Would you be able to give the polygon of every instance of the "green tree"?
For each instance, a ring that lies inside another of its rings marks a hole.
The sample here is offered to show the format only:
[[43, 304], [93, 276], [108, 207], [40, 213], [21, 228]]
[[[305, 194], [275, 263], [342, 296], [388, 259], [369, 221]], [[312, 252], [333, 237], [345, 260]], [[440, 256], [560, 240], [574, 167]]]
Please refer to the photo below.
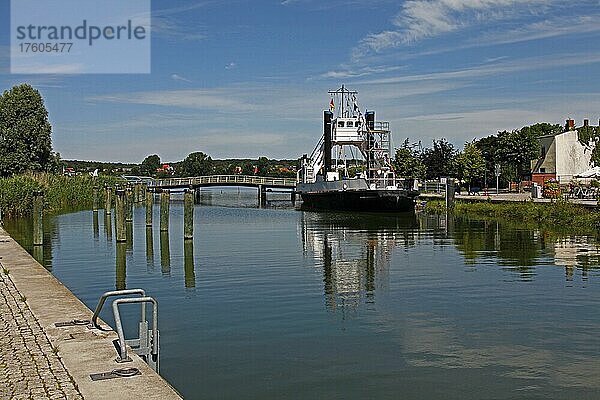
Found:
[[439, 140], [433, 140], [433, 147], [430, 149], [425, 149], [422, 156], [422, 161], [426, 168], [426, 175], [427, 179], [433, 179], [445, 176], [453, 176], [455, 173], [453, 166], [454, 162], [453, 162], [456, 152], [453, 145], [443, 138]]
[[590, 126], [585, 126], [577, 129], [578, 133], [578, 140], [587, 150], [591, 151], [591, 158], [590, 163], [595, 166], [600, 165], [600, 146], [597, 145], [600, 143], [600, 126], [596, 127]]
[[455, 160], [456, 171], [458, 174], [459, 178], [464, 179], [468, 182], [468, 187], [470, 192], [472, 182], [482, 177], [485, 171], [485, 159], [484, 159], [481, 151], [476, 147], [475, 143], [466, 143], [462, 152], [458, 154]]
[[257, 161], [256, 168], [257, 166], [257, 175], [262, 175], [264, 176], [268, 175], [270, 169], [270, 165], [269, 160], [267, 157], [260, 157]]
[[212, 158], [204, 153], [202, 152], [195, 152], [190, 154], [180, 163], [179, 167], [181, 176], [200, 176], [209, 175], [213, 172], [212, 163]]
[[425, 166], [420, 159], [420, 154], [410, 146], [408, 139], [406, 139], [400, 148], [396, 149], [395, 158], [393, 163], [394, 169], [398, 177], [401, 177], [409, 179], [424, 179], [427, 171]]
[[51, 132], [51, 126], [48, 120], [48, 115], [41, 94], [28, 84], [20, 84], [3, 93], [0, 97], [0, 176], [8, 176], [27, 171], [45, 171], [49, 167], [54, 166], [52, 155]]
[[159, 155], [153, 154], [155, 155], [150, 155], [145, 158], [142, 162], [140, 168], [140, 172], [145, 175], [156, 175], [157, 169], [161, 167], [161, 161]]
[[484, 172], [485, 185], [488, 180], [496, 182], [494, 181], [495, 174], [495, 165], [500, 163], [498, 151], [499, 145], [499, 138], [495, 135], [491, 135], [480, 139], [475, 142], [475, 146], [479, 149], [485, 161], [486, 169]]
[[520, 132], [525, 135], [532, 135], [535, 137], [543, 136], [546, 135], [562, 133], [564, 128], [559, 124], [541, 123], [537, 123], [530, 126], [526, 126], [521, 128]]
[[531, 171], [531, 161], [537, 157], [540, 150], [540, 145], [537, 133], [526, 129], [521, 130], [505, 131], [498, 133], [499, 145], [498, 154], [502, 167], [503, 175], [513, 181], [520, 181], [523, 176]]

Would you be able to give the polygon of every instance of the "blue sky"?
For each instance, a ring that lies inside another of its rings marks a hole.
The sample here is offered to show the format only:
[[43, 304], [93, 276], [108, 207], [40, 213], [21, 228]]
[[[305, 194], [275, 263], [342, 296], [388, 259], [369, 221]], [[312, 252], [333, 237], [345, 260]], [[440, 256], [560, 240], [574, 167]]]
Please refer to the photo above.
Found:
[[177, 161], [194, 151], [204, 151], [214, 158], [249, 157], [295, 158], [310, 152], [321, 134], [321, 114], [330, 101], [326, 91], [342, 85], [358, 90], [361, 108], [376, 109], [378, 119], [391, 121], [395, 145], [407, 138], [430, 145], [432, 139], [444, 137], [461, 148], [465, 141], [543, 121], [563, 124], [565, 119], [573, 118], [579, 123], [587, 117], [596, 125], [600, 115], [600, 1], [503, 0], [319, 1], [314, 0], [256, 1], [230, 1], [152, 0], [152, 74], [12, 75], [8, 73], [8, 3], [0, 4], [0, 15], [5, 16], [0, 32], [0, 87], [4, 90], [17, 83], [29, 82], [43, 94], [53, 127], [53, 145], [63, 158], [140, 162], [146, 155], [158, 153], [163, 160]]

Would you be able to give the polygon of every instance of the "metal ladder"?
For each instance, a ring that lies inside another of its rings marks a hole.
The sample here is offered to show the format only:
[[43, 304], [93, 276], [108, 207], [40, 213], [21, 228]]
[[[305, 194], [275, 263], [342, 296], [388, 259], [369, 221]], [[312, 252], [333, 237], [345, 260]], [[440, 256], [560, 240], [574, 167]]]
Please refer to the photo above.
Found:
[[[127, 346], [130, 346], [134, 352], [144, 360], [154, 371], [159, 372], [159, 338], [158, 323], [157, 319], [158, 315], [158, 303], [154, 298], [146, 295], [144, 289], [128, 289], [105, 292], [100, 298], [93, 315], [92, 320], [93, 327], [103, 331], [108, 331], [113, 330], [101, 327], [97, 320], [100, 312], [105, 302], [109, 297], [137, 295], [139, 297], [120, 297], [113, 301], [112, 306], [118, 341], [117, 351], [118, 355], [116, 361], [120, 363], [133, 361], [127, 354]], [[138, 338], [130, 339], [125, 339], [122, 322], [119, 310], [119, 304], [130, 304], [138, 302], [141, 306], [141, 315], [138, 332]], [[153, 308], [152, 315], [152, 329], [148, 330], [148, 322], [146, 319], [146, 303], [151, 303]]]

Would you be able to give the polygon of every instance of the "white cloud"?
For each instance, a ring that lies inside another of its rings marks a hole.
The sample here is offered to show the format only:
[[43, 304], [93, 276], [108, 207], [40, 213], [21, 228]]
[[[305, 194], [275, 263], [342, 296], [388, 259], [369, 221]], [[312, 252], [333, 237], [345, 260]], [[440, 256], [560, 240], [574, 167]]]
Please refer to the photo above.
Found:
[[132, 17], [132, 21], [137, 25], [151, 27], [151, 34], [174, 40], [180, 40], [193, 41], [206, 39], [207, 35], [202, 31], [203, 27], [198, 24], [193, 24], [193, 26], [179, 18], [177, 14], [187, 13], [192, 10], [204, 7], [208, 2], [196, 2], [187, 6], [170, 8], [166, 9], [154, 10], [150, 13], [139, 14]]
[[68, 64], [28, 64], [20, 63], [18, 67], [18, 73], [21, 74], [79, 74], [84, 72], [85, 68], [83, 64], [76, 63]]
[[476, 39], [471, 41], [471, 44], [478, 46], [514, 43], [526, 41], [545, 39], [551, 37], [600, 32], [600, 25], [596, 23], [600, 17], [599, 14], [593, 15], [581, 16], [569, 19], [568, 23], [564, 23], [564, 18], [550, 19], [531, 23], [518, 28], [506, 31], [485, 33]]
[[355, 68], [346, 66], [338, 70], [329, 71], [319, 76], [319, 78], [343, 79], [348, 78], [356, 78], [370, 75], [374, 74], [378, 74], [390, 72], [399, 70], [403, 68], [403, 66], [385, 66], [367, 67], [363, 67]]
[[574, 53], [569, 54], [556, 54], [549, 56], [526, 58], [514, 61], [510, 61], [490, 63], [480, 66], [450, 71], [424, 74], [408, 75], [386, 78], [368, 80], [356, 82], [362, 84], [389, 84], [405, 82], [415, 82], [437, 80], [471, 79], [511, 73], [532, 70], [559, 68], [580, 65], [600, 63], [600, 53]]
[[395, 28], [380, 32], [367, 35], [353, 52], [353, 59], [359, 59], [371, 52], [378, 52], [386, 49], [410, 44], [418, 41], [467, 28], [473, 25], [483, 26], [495, 21], [511, 19], [521, 15], [539, 11], [540, 7], [547, 5], [558, 0], [409, 0], [404, 3], [401, 10], [391, 22]]
[[231, 62], [229, 63], [225, 66], [226, 71], [227, 70], [235, 69], [237, 66], [238, 65], [234, 62]]
[[192, 81], [178, 74], [175, 73], [171, 75], [171, 79], [178, 81], [181, 81], [191, 83]]
[[187, 90], [177, 90], [155, 91], [127, 93], [92, 97], [87, 100], [95, 102], [105, 102], [139, 104], [195, 109], [216, 110], [243, 112], [249, 112], [255, 109], [252, 103], [244, 101], [225, 90], [219, 89], [189, 89]]

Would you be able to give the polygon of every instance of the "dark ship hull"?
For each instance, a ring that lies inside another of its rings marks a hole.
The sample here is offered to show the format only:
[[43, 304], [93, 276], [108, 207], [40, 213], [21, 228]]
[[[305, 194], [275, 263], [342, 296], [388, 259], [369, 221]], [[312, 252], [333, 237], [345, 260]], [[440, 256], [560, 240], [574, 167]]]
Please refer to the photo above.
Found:
[[382, 190], [365, 189], [363, 190], [329, 191], [319, 192], [306, 192], [300, 193], [303, 203], [301, 208], [312, 209], [349, 211], [372, 212], [403, 212], [414, 211], [415, 198], [419, 193], [415, 191], [399, 190]]

